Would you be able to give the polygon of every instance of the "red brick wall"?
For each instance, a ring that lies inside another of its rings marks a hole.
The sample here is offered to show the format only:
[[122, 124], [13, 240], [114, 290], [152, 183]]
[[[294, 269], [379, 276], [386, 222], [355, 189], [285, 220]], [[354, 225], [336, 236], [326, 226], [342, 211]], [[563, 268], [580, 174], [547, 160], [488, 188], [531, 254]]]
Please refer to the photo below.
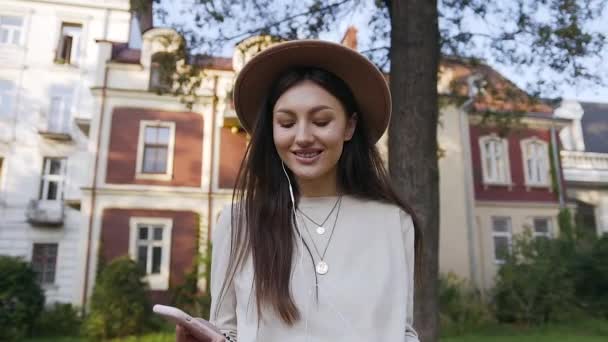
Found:
[[220, 138], [220, 150], [219, 173], [219, 188], [225, 188], [232, 189], [234, 186], [240, 165], [245, 153], [247, 145], [246, 135], [244, 132], [234, 133], [231, 132], [230, 128], [222, 128]]
[[[201, 183], [201, 176], [203, 137], [203, 119], [200, 114], [189, 112], [171, 112], [137, 108], [115, 108], [112, 117], [107, 168], [106, 182], [112, 184], [137, 184], [183, 186], [199, 187]], [[173, 178], [167, 181], [135, 179], [136, 171], [137, 154], [140, 120], [155, 120], [175, 122], [175, 138], [173, 172]]]
[[[129, 222], [131, 217], [146, 217], [171, 218], [173, 222], [172, 229], [169, 283], [170, 288], [183, 283], [186, 273], [191, 270], [192, 264], [198, 252], [197, 235], [197, 214], [193, 212], [183, 211], [154, 210], [140, 209], [105, 209], [102, 215], [101, 244], [100, 256], [107, 262], [119, 257], [129, 255]], [[169, 291], [150, 291], [152, 300], [156, 303], [169, 303], [170, 299]]]
[[550, 133], [549, 129], [531, 129], [527, 128], [517, 131], [510, 132], [507, 137], [509, 148], [509, 160], [512, 186], [492, 185], [483, 185], [483, 175], [479, 142], [479, 137], [492, 133], [494, 130], [473, 125], [470, 125], [470, 139], [472, 156], [475, 198], [479, 200], [518, 201], [551, 202], [558, 202], [558, 197], [557, 193], [552, 191], [552, 187], [546, 188], [526, 188], [524, 170], [524, 166], [520, 142], [522, 140], [534, 136], [550, 144]]

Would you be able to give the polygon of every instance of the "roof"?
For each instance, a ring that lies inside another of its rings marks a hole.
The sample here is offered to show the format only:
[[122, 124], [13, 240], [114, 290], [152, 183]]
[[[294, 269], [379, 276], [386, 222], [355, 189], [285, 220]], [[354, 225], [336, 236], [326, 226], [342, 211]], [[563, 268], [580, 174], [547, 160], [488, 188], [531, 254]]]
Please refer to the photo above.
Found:
[[440, 66], [450, 70], [452, 74], [451, 88], [454, 95], [463, 96], [468, 96], [468, 89], [467, 78], [474, 74], [480, 74], [485, 82], [484, 92], [478, 96], [473, 105], [474, 110], [480, 112], [486, 111], [503, 112], [514, 112], [533, 113], [550, 117], [553, 112], [553, 108], [544, 101], [535, 98], [524, 91], [503, 75], [485, 63], [470, 61], [458, 58], [443, 56], [440, 61]]
[[[137, 49], [129, 48], [128, 43], [114, 42], [110, 42], [112, 45], [111, 61], [116, 63], [135, 64], [139, 64], [141, 57], [141, 50]], [[232, 58], [203, 55], [193, 55], [191, 62], [194, 64], [209, 69], [224, 70], [233, 71], [232, 62]]]
[[586, 152], [608, 153], [608, 103], [579, 102], [584, 109], [584, 114], [581, 120], [581, 123]]

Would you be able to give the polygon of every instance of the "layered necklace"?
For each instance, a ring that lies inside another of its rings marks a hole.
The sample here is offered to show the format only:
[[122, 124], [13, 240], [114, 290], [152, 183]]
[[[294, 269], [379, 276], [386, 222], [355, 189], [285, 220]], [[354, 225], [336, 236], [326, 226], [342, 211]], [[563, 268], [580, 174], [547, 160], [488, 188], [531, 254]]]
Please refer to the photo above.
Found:
[[[342, 196], [339, 196], [334, 206], [330, 212], [324, 220], [322, 224], [318, 224], [301, 210], [299, 208], [298, 211], [305, 217], [301, 216], [305, 229], [309, 237], [313, 244], [314, 249], [319, 259], [316, 265], [315, 269], [318, 274], [322, 275], [327, 274], [329, 270], [329, 266], [325, 260], [325, 256], [332, 239], [335, 230], [339, 215], [342, 201]], [[337, 211], [334, 220], [332, 228], [326, 245], [322, 254], [316, 244], [312, 235], [310, 232], [305, 220], [304, 217], [313, 223], [317, 225], [316, 233], [320, 235], [324, 235], [325, 231], [324, 225], [328, 220], [335, 210], [337, 206]]]
[[318, 223], [300, 209], [296, 209], [305, 217], [317, 226], [315, 230], [317, 234], [322, 235], [326, 232], [325, 224], [331, 216], [332, 214], [335, 210], [341, 200], [342, 196], [341, 197], [340, 195], [334, 204], [331, 210], [320, 224]]

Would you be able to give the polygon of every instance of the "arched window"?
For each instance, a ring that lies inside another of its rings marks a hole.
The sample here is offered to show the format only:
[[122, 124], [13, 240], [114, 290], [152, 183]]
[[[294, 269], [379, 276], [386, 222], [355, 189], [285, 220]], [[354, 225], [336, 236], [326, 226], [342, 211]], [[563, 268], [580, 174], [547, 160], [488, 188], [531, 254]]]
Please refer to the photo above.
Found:
[[537, 138], [532, 138], [528, 139], [521, 140], [522, 155], [524, 167], [525, 181], [527, 186], [549, 186], [549, 171], [548, 144], [545, 142]]
[[486, 136], [480, 137], [479, 141], [480, 147], [482, 168], [483, 172], [483, 180], [484, 184], [503, 184], [507, 185], [511, 183], [511, 178], [509, 166], [508, 141], [493, 134]]

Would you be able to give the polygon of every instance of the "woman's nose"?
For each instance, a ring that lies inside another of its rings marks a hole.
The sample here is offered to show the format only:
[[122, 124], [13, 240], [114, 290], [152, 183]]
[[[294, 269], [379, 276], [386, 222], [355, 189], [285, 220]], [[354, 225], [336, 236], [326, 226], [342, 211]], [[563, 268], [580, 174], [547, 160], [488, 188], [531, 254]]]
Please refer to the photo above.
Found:
[[303, 123], [302, 124], [298, 124], [296, 130], [295, 142], [299, 145], [307, 145], [311, 144], [314, 140], [314, 138], [309, 124]]

